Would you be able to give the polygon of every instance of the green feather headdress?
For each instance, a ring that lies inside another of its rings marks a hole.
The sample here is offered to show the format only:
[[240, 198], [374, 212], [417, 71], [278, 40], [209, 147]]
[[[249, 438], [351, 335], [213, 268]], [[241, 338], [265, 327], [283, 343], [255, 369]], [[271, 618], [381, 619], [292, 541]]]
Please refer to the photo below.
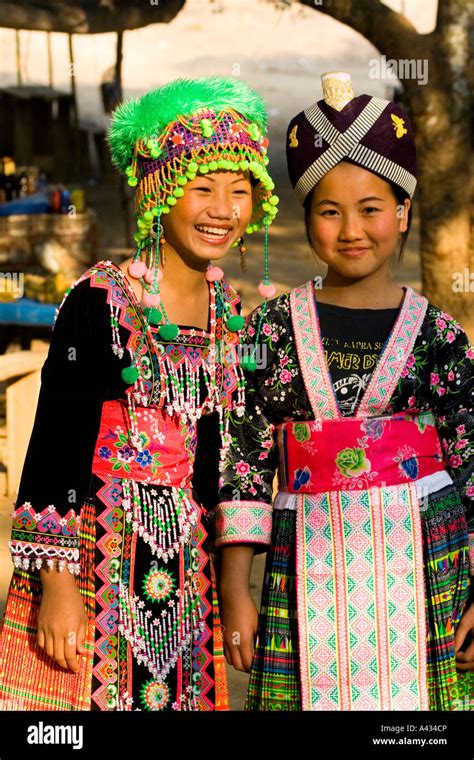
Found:
[[157, 217], [168, 214], [173, 206], [184, 193], [187, 182], [193, 180], [197, 174], [221, 170], [240, 172], [248, 170], [256, 181], [255, 202], [247, 232], [252, 232], [271, 222], [277, 213], [278, 197], [272, 194], [274, 184], [266, 168], [268, 139], [264, 136], [267, 125], [266, 109], [263, 99], [249, 86], [237, 78], [203, 77], [197, 79], [181, 78], [119, 105], [113, 113], [107, 137], [114, 165], [127, 175], [129, 186], [136, 187], [135, 202], [138, 229], [134, 236], [137, 243], [150, 243]]

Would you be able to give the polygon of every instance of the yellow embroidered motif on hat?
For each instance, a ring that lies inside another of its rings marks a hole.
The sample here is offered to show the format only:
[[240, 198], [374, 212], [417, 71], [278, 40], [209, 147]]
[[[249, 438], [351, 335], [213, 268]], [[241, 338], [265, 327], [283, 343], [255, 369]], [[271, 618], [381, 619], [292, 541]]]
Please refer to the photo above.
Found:
[[396, 138], [400, 138], [407, 134], [407, 129], [404, 127], [405, 123], [404, 119], [393, 114], [391, 114], [391, 120], [392, 118], [394, 128], [396, 132]]
[[296, 137], [296, 133], [298, 126], [296, 125], [293, 129], [289, 135], [289, 147], [294, 148], [298, 146], [298, 141]]

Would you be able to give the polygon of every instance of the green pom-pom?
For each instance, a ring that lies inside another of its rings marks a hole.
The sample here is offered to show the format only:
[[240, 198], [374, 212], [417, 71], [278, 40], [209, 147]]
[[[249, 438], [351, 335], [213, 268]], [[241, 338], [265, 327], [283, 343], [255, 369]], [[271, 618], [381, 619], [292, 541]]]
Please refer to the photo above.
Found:
[[135, 187], [138, 183], [138, 179], [135, 177], [131, 176], [128, 180], [128, 185], [132, 187]]
[[184, 191], [183, 188], [179, 187], [178, 187], [174, 189], [173, 194], [176, 198], [179, 198], [183, 196], [184, 195]]
[[175, 197], [171, 196], [170, 196], [167, 201], [168, 205], [171, 206], [175, 205], [176, 203], [177, 202]]
[[148, 210], [143, 214], [144, 219], [149, 220], [153, 220], [153, 215], [152, 211]]
[[192, 173], [196, 173], [198, 171], [198, 167], [199, 168], [197, 163], [193, 161], [192, 161], [188, 164], [187, 169], [187, 171]]
[[133, 168], [130, 166], [128, 166], [125, 170], [125, 175], [129, 177], [132, 176], [133, 176]]
[[161, 208], [161, 214], [167, 215], [170, 211], [170, 209], [168, 205], [163, 205]]
[[152, 324], [160, 324], [163, 316], [161, 311], [155, 307], [144, 308], [144, 313], [148, 320]]
[[273, 206], [277, 206], [279, 202], [280, 198], [276, 195], [274, 195], [270, 197], [268, 202]]
[[247, 356], [247, 355], [242, 356], [240, 361], [240, 365], [244, 371], [253, 372], [257, 369], [257, 365], [256, 361], [253, 355]]
[[151, 148], [150, 155], [151, 157], [156, 159], [157, 158], [160, 156], [161, 152], [158, 148], [153, 148], [152, 150]]
[[187, 184], [188, 180], [186, 176], [181, 176], [177, 178], [178, 185], [183, 186]]
[[175, 340], [179, 332], [179, 327], [175, 324], [165, 324], [160, 327], [159, 332], [160, 336], [163, 340], [170, 341]]
[[131, 385], [135, 383], [139, 376], [139, 371], [136, 366], [131, 365], [131, 366], [124, 368], [121, 372], [121, 377], [124, 383]]
[[203, 136], [206, 138], [208, 138], [212, 136], [213, 134], [213, 130], [210, 128], [205, 128], [203, 131]]
[[134, 232], [133, 238], [136, 243], [139, 243], [141, 239], [141, 237], [137, 231], [135, 234]]
[[208, 166], [210, 171], [215, 171], [218, 169], [218, 165], [217, 161], [211, 161]]
[[205, 174], [209, 172], [209, 169], [207, 165], [201, 164], [199, 167], [199, 172], [203, 174]]
[[234, 315], [226, 321], [226, 326], [228, 330], [232, 332], [236, 332], [240, 330], [245, 325], [245, 320], [242, 316], [238, 315]]
[[249, 167], [249, 162], [246, 160], [241, 160], [239, 164], [240, 168], [244, 171], [248, 169]]

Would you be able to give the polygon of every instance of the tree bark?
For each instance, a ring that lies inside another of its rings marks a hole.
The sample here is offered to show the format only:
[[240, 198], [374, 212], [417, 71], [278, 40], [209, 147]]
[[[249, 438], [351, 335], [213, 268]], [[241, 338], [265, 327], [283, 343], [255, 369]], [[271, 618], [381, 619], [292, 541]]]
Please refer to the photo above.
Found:
[[428, 61], [428, 83], [420, 86], [415, 79], [401, 79], [405, 92], [405, 100], [416, 137], [419, 168], [417, 195], [420, 211], [422, 289], [428, 299], [457, 318], [472, 337], [474, 333], [474, 314], [472, 293], [470, 289], [470, 276], [474, 277], [474, 264], [470, 235], [471, 224], [470, 159], [469, 16], [469, 4], [462, 0], [439, 0], [436, 29], [429, 34], [419, 34], [406, 17], [390, 9], [378, 0], [326, 0], [320, 5], [311, 0], [299, 0], [300, 4], [308, 6], [346, 24], [361, 34], [385, 56], [398, 60], [419, 59]]
[[42, 2], [37, 4], [34, 0], [19, 3], [0, 2], [0, 12], [1, 26], [5, 28], [22, 29], [79, 34], [94, 34], [130, 30], [156, 23], [169, 23], [184, 8], [185, 0], [160, 0], [144, 2], [133, 0], [129, 2], [111, 1], [93, 6], [88, 3], [72, 2]]

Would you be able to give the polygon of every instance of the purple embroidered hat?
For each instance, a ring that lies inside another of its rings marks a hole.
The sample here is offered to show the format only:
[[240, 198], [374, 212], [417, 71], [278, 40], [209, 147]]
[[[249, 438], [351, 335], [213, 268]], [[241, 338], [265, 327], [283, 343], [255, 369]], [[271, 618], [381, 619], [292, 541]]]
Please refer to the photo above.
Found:
[[329, 72], [322, 76], [324, 98], [296, 115], [288, 125], [286, 150], [289, 176], [298, 198], [303, 205], [307, 196], [324, 175], [341, 161], [346, 160], [370, 171], [405, 190], [411, 199], [415, 191], [417, 180], [417, 165], [414, 135], [407, 114], [400, 106], [390, 101], [364, 94], [354, 98], [350, 75], [344, 72]]

